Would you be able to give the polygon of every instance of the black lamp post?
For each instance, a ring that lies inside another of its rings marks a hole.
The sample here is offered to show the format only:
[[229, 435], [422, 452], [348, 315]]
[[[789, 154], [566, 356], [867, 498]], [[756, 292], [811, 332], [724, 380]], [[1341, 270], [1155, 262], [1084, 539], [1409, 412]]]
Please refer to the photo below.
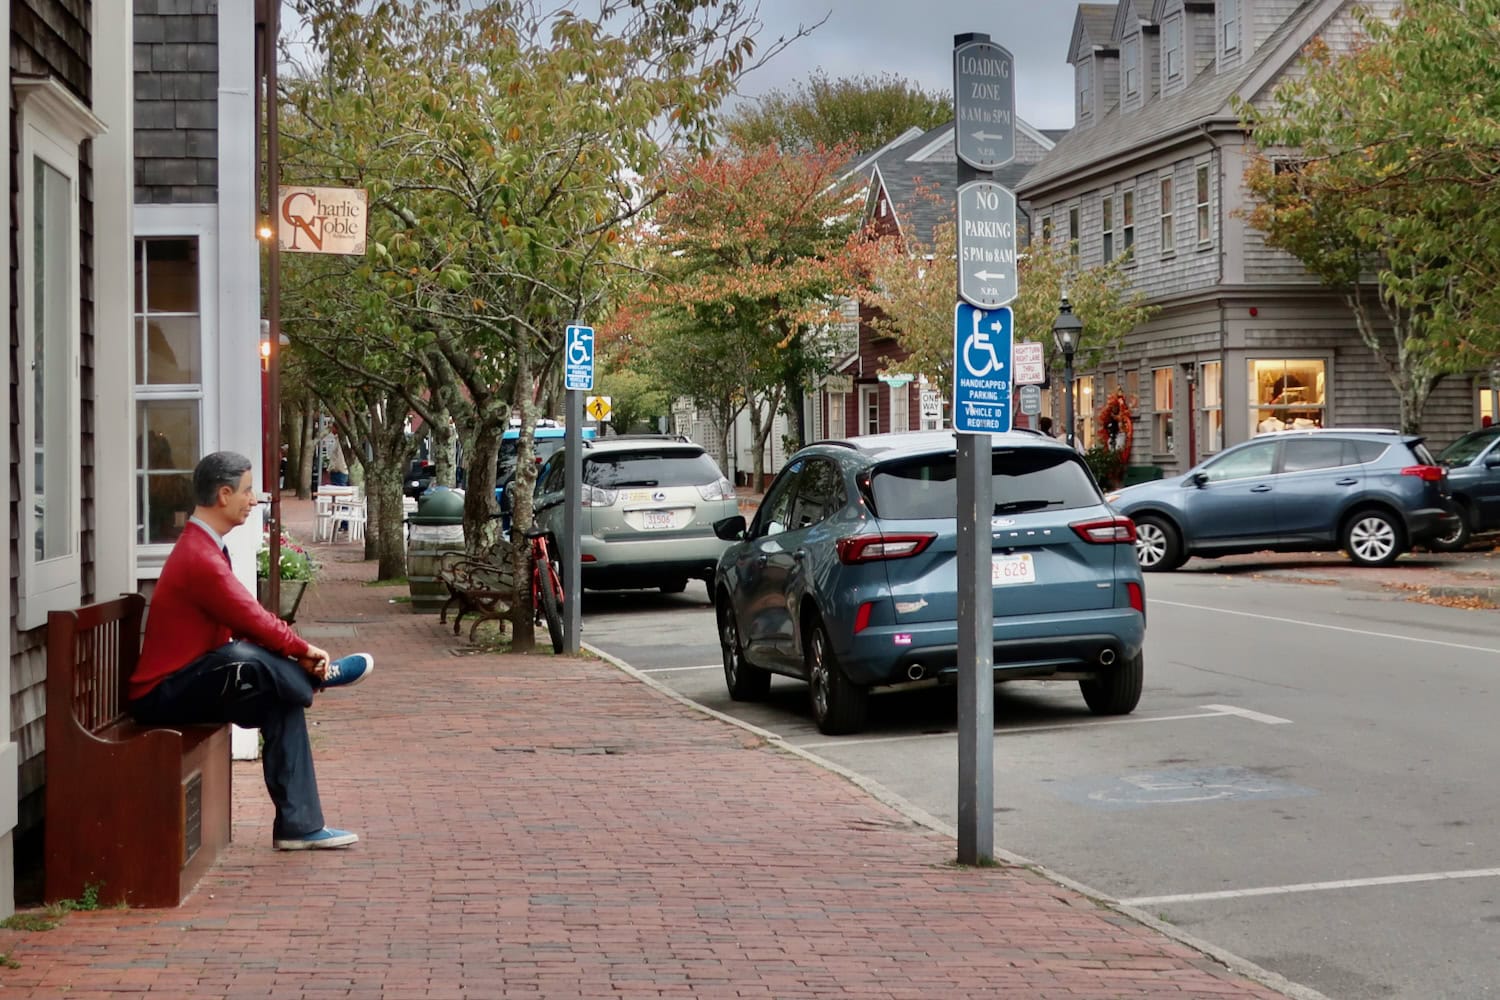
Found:
[[1072, 311], [1065, 292], [1061, 298], [1059, 314], [1053, 325], [1055, 342], [1064, 359], [1065, 427], [1066, 440], [1071, 447], [1075, 445], [1075, 419], [1073, 389], [1073, 358], [1083, 330], [1083, 323]]

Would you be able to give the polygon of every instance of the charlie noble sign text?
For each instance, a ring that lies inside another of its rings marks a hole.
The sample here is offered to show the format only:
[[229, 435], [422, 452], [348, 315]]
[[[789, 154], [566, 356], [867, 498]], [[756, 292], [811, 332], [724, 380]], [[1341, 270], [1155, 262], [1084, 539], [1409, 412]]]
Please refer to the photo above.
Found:
[[278, 236], [280, 249], [289, 252], [359, 255], [365, 254], [367, 195], [364, 189], [323, 188], [319, 187], [282, 187], [279, 192], [278, 209]]

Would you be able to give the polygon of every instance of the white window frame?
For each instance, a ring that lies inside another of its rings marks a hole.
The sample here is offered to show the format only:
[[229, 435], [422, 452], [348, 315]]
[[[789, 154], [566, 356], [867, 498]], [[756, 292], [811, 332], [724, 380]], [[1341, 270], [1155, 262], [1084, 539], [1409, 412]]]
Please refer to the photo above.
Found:
[[1213, 241], [1213, 231], [1211, 210], [1212, 180], [1209, 163], [1196, 165], [1195, 177], [1197, 241], [1200, 248], [1211, 245]]
[[858, 394], [859, 407], [857, 414], [857, 423], [860, 434], [876, 434], [880, 432], [879, 421], [879, 397], [882, 386], [878, 383], [873, 385], [863, 385], [859, 387]]
[[1042, 216], [1040, 229], [1041, 239], [1044, 246], [1051, 247], [1054, 235], [1053, 219], [1050, 214]]
[[1091, 117], [1093, 99], [1092, 94], [1093, 89], [1092, 80], [1092, 59], [1083, 59], [1078, 66], [1078, 116], [1082, 118]]
[[1068, 210], [1068, 254], [1075, 263], [1078, 259], [1080, 250], [1080, 209], [1076, 205]]
[[847, 393], [830, 391], [827, 395], [828, 407], [826, 438], [830, 440], [842, 440], [847, 436], [845, 430], [845, 418]]
[[1183, 66], [1182, 49], [1183, 21], [1179, 14], [1165, 19], [1162, 31], [1163, 67], [1165, 77], [1169, 80], [1175, 80], [1182, 76]]
[[[20, 146], [18, 196], [20, 253], [15, 284], [20, 328], [18, 393], [20, 453], [17, 457], [20, 472], [18, 596], [17, 627], [25, 631], [45, 625], [49, 611], [75, 608], [81, 601], [82, 554], [81, 399], [80, 357], [83, 322], [81, 295], [80, 172], [78, 150], [82, 141], [104, 133], [104, 124], [54, 77], [14, 77], [12, 82], [18, 109]], [[47, 497], [49, 509], [68, 518], [68, 550], [52, 558], [37, 560], [33, 540], [37, 524], [32, 499], [35, 495], [35, 393], [31, 373], [34, 360], [35, 276], [35, 165], [38, 158], [62, 175], [69, 187], [68, 216], [64, 229], [66, 300], [63, 361], [67, 391], [65, 427], [49, 427], [49, 461], [58, 460], [69, 470], [66, 497]], [[60, 453], [51, 447], [54, 434], [62, 446]]]
[[1101, 222], [1102, 232], [1101, 243], [1103, 264], [1109, 264], [1115, 256], [1114, 197], [1112, 193], [1103, 195], [1101, 202]]
[[1154, 454], [1166, 455], [1174, 453], [1175, 441], [1174, 415], [1175, 411], [1175, 368], [1171, 366], [1152, 368], [1152, 449]]
[[1223, 364], [1220, 360], [1203, 362], [1199, 365], [1200, 407], [1203, 414], [1203, 434], [1201, 451], [1205, 454], [1214, 454], [1224, 447], [1223, 431]]
[[1239, 47], [1239, 31], [1238, 0], [1219, 0], [1218, 6], [1221, 13], [1221, 35], [1223, 51], [1229, 53], [1237, 51]]
[[1138, 35], [1126, 41], [1122, 58], [1122, 90], [1126, 97], [1134, 97], [1138, 93], [1139, 84], [1140, 41]]
[[1159, 236], [1162, 256], [1170, 256], [1176, 253], [1174, 207], [1174, 177], [1170, 174], [1163, 174], [1158, 179], [1160, 202], [1160, 219]]
[[[1133, 189], [1121, 192], [1121, 254], [1129, 254], [1133, 248], [1135, 240], [1135, 193]], [[1133, 260], [1133, 255], [1128, 259]]]

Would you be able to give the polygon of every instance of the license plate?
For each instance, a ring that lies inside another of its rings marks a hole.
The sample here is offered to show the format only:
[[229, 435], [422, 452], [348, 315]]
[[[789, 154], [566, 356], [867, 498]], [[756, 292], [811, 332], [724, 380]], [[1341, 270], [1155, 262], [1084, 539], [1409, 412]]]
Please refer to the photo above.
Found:
[[673, 527], [674, 519], [671, 511], [644, 511], [644, 525], [646, 529], [667, 529]]
[[1032, 583], [1036, 582], [1036, 577], [1034, 561], [1031, 552], [1007, 555], [992, 555], [992, 584], [995, 586]]

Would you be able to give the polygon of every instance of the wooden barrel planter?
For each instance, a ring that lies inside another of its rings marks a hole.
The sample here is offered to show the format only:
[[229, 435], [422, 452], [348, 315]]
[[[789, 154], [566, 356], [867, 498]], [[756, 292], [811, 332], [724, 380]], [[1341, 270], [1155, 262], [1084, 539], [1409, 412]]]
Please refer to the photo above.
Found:
[[447, 586], [438, 579], [439, 560], [445, 553], [464, 552], [463, 525], [429, 525], [411, 524], [406, 551], [407, 575], [413, 613], [438, 614], [450, 596]]

